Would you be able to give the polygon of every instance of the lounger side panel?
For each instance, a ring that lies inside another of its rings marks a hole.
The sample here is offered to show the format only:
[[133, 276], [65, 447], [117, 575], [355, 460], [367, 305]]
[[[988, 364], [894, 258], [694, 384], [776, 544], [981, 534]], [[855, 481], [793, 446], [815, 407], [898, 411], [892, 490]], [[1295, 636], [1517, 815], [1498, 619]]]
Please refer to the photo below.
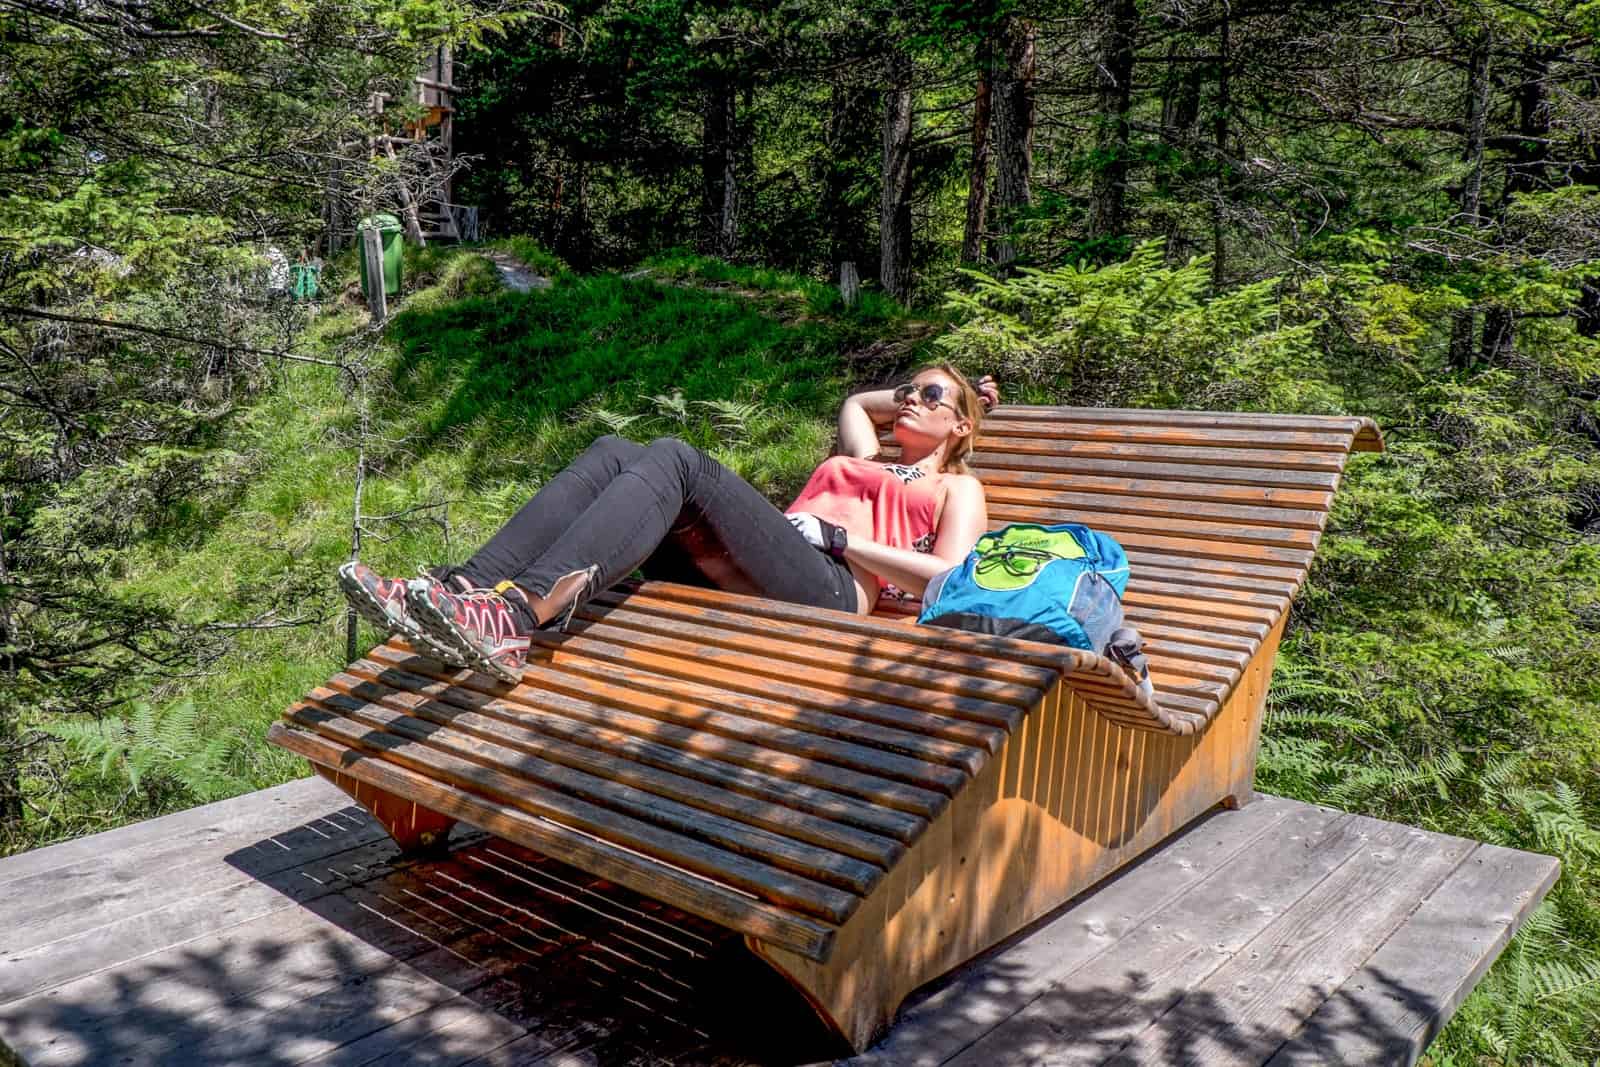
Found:
[[1276, 643], [1277, 630], [1244, 673], [1246, 678], [1206, 730], [1184, 736], [1123, 726], [1098, 713], [1065, 680], [1035, 705], [995, 759], [979, 773], [838, 932], [832, 954], [824, 964], [751, 937], [749, 945], [800, 989], [822, 1017], [860, 1051], [870, 1045], [912, 990], [985, 950], [1103, 879], [1215, 805], [1249, 789], [1265, 688]]

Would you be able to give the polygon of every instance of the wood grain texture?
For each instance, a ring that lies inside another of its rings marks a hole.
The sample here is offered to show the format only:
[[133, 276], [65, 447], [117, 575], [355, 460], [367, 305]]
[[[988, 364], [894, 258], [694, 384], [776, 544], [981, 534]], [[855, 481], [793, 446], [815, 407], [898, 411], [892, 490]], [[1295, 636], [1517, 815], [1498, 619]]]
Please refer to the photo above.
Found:
[[400, 796], [415, 792], [428, 794], [435, 811], [469, 822], [499, 836], [534, 849], [556, 854], [596, 874], [734, 930], [756, 931], [767, 941], [789, 945], [802, 954], [824, 956], [830, 951], [834, 928], [811, 918], [764, 902], [732, 885], [744, 865], [730, 862], [724, 881], [701, 877], [597, 837], [442, 784], [403, 766], [372, 757], [320, 737], [274, 724], [270, 739], [318, 764], [339, 766], [345, 772]]
[[1284, 1042], [1268, 1062], [1268, 1067], [1309, 1067], [1314, 1064], [1372, 1062], [1413, 1065], [1558, 878], [1561, 866], [1555, 858], [1480, 844], [1406, 919], [1404, 925], [1324, 1000], [1296, 1034]]
[[1008, 936], [1129, 862], [1220, 802], [1248, 800], [1265, 691], [1280, 628], [1275, 628], [1255, 667], [1207, 729], [1182, 735], [1127, 728], [1094, 711], [1066, 681], [1034, 709], [1000, 754], [960, 793], [842, 927], [829, 958], [820, 962], [750, 938], [751, 948], [792, 981], [823, 1018], [858, 1049], [866, 1049], [891, 1020], [901, 1000], [916, 987]]
[[[494, 1064], [722, 1064], [822, 1061], [839, 1054], [721, 928], [507, 841], [470, 834], [443, 857], [400, 861], [382, 829], [315, 777], [244, 798], [216, 813], [229, 826], [250, 820], [256, 831], [194, 848], [199, 863], [153, 912], [138, 895], [78, 898], [93, 933], [50, 945], [48, 983], [0, 1005], [0, 1042], [35, 1067], [93, 1067], [108, 1063]], [[882, 1045], [846, 1062], [851, 1067], [929, 1067], [950, 1062], [1035, 1063], [1181, 1061], [1196, 1019], [1208, 1020], [1226, 1045], [1264, 1049], [1277, 1034], [1272, 1064], [1406, 1062], [1488, 965], [1556, 876], [1554, 861], [1265, 796], [1239, 812], [1214, 812], [914, 998]], [[1098, 749], [1147, 760], [1163, 736], [1133, 731], [1080, 743], [1043, 726], [1020, 733], [1041, 758], [1033, 774], [1020, 765], [1004, 781], [1051, 806], [1095, 792], [1073, 787], [1084, 759]], [[200, 829], [176, 816], [83, 839], [135, 883], [162, 875], [165, 838]], [[1466, 844], [1467, 855], [1384, 936], [1397, 906], [1362, 907], [1364, 889], [1392, 887], [1401, 868], [1438, 871]], [[1235, 977], [1265, 999], [1225, 997], [1185, 972], [1217, 973], [1231, 961], [1251, 961]], [[1328, 959], [1349, 971], [1306, 985], [1306, 962]], [[1134, 1059], [1126, 1035], [1147, 1017], [1151, 1055]], [[1305, 989], [1329, 995], [1307, 1016]], [[0, 981], [19, 963], [10, 951], [0, 963]], [[940, 873], [924, 866], [907, 891]]]
[[271, 738], [311, 758], [412, 848], [438, 840], [457, 817], [562, 857], [741, 933], [858, 1048], [876, 1034], [911, 989], [1016, 930], [1131, 860], [1215, 805], [1248, 803], [1268, 683], [1290, 600], [1303, 581], [1351, 449], [1377, 445], [1375, 426], [1357, 418], [1013, 408], [997, 410], [973, 457], [994, 484], [989, 513], [997, 521], [1082, 521], [1119, 537], [1134, 568], [1125, 603], [1128, 621], [1147, 633], [1155, 695], [1141, 692], [1116, 664], [1087, 652], [829, 612], [659, 582], [624, 586], [579, 609], [567, 633], [537, 633], [519, 685], [432, 663], [397, 642], [373, 651], [290, 710]]

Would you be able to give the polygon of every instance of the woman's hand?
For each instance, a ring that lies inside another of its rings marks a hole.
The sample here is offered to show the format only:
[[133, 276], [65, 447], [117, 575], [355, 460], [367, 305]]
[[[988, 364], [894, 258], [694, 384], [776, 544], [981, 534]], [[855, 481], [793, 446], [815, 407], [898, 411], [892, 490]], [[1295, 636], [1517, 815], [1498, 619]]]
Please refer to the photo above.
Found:
[[812, 513], [811, 512], [790, 513], [786, 516], [791, 525], [801, 534], [812, 547], [824, 552], [829, 552], [832, 539], [832, 532], [834, 525]]
[[1000, 392], [998, 384], [992, 375], [984, 375], [975, 384], [975, 388], [979, 395], [980, 401], [986, 414], [1000, 403]]

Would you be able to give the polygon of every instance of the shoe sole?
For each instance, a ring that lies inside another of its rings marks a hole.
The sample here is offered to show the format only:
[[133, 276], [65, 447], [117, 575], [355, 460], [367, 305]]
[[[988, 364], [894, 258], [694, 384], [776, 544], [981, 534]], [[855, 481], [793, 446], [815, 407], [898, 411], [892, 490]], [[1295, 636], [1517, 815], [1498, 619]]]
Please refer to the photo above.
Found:
[[359, 616], [384, 632], [401, 636], [415, 649], [450, 666], [460, 668], [467, 666], [453, 648], [436, 641], [419, 627], [390, 617], [381, 604], [350, 572], [354, 564], [348, 563], [339, 568], [338, 581], [347, 601]]
[[491, 675], [509, 684], [519, 684], [522, 676], [520, 670], [514, 674], [488, 657], [456, 630], [452, 622], [438, 610], [427, 596], [428, 582], [424, 579], [417, 579], [407, 583], [406, 602], [410, 613], [433, 640], [448, 644], [451, 650], [467, 661], [468, 667]]

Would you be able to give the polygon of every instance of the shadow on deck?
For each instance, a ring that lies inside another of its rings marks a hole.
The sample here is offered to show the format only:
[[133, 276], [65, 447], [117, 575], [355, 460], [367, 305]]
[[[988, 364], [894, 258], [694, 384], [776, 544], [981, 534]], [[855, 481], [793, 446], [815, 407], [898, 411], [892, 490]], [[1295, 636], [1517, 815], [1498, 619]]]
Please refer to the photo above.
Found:
[[[8, 903], [0, 923], [0, 1037], [31, 1067], [53, 1064], [798, 1064], [844, 1054], [795, 994], [726, 931], [493, 837], [465, 837], [441, 860], [403, 862], [365, 814], [320, 780], [309, 780], [0, 862], [0, 889]], [[1555, 878], [1555, 861], [1266, 797], [1242, 811], [1209, 815], [1147, 858], [912, 998], [885, 1042], [857, 1062], [886, 1064], [1135, 1063], [1411, 1063]]]

